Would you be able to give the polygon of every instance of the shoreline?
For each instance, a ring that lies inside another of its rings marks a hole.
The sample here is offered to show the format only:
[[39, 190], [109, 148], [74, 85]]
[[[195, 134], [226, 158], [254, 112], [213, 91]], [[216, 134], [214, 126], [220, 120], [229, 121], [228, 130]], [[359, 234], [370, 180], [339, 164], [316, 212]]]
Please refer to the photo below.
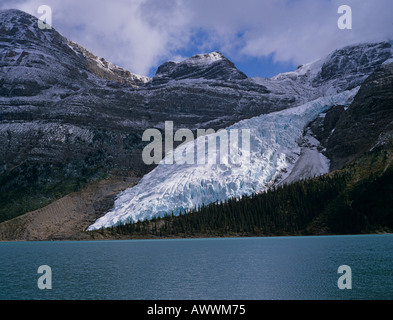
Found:
[[214, 235], [210, 236], [198, 236], [180, 237], [182, 236], [174, 237], [138, 237], [131, 238], [127, 237], [111, 238], [106, 238], [78, 239], [56, 239], [34, 240], [0, 240], [0, 244], [5, 243], [29, 243], [60, 242], [99, 242], [136, 241], [151, 241], [174, 240], [208, 240], [243, 239], [258, 239], [281, 238], [310, 238], [315, 237], [319, 238], [326, 237], [347, 237], [370, 236], [393, 236], [393, 233], [385, 232], [376, 232], [372, 233], [346, 234], [314, 234], [284, 235], [272, 235], [260, 236], [252, 235], [248, 236], [244, 235], [238, 236], [235, 235], [221, 236]]

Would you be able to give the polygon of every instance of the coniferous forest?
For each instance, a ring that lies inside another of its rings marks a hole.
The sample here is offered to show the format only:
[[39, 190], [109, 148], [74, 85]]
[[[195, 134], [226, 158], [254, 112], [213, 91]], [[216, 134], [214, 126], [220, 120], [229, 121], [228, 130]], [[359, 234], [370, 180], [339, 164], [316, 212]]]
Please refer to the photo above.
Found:
[[393, 179], [392, 152], [387, 150], [379, 150], [368, 154], [342, 169], [323, 176], [273, 188], [262, 193], [199, 207], [176, 216], [170, 213], [165, 216], [137, 222], [132, 222], [100, 231], [102, 235], [109, 237], [128, 238], [226, 237], [235, 236], [265, 236], [343, 234], [352, 234], [386, 232], [393, 232]]

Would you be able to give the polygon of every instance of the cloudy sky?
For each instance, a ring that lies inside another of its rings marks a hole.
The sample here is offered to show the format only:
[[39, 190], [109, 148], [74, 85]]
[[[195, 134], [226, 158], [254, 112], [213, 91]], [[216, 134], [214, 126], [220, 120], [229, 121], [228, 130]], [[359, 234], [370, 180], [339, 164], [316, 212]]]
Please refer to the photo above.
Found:
[[[301, 64], [313, 61], [340, 47], [360, 42], [393, 39], [393, 0], [111, 0], [1, 0], [0, 9], [17, 8], [39, 17], [37, 10], [40, 5], [49, 5], [52, 10], [52, 24], [55, 29], [68, 38], [78, 43], [96, 55], [138, 74], [152, 76], [160, 64], [168, 60], [181, 60], [194, 54], [210, 52], [217, 50], [233, 61], [237, 67], [250, 76], [270, 77], [278, 73], [292, 70]], [[337, 9], [342, 5], [349, 5], [352, 10], [352, 30], [340, 30], [337, 23], [340, 16]]]

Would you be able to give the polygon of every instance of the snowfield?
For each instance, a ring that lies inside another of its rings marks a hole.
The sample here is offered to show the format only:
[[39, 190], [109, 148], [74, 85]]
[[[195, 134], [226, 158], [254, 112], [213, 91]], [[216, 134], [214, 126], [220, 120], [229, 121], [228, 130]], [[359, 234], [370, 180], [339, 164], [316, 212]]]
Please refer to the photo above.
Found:
[[[89, 227], [89, 231], [113, 226], [130, 221], [136, 221], [172, 213], [176, 215], [186, 210], [235, 197], [263, 192], [273, 185], [286, 180], [291, 182], [316, 175], [327, 173], [329, 169], [328, 160], [314, 148], [302, 148], [301, 143], [303, 139], [305, 127], [318, 116], [335, 105], [349, 105], [360, 88], [356, 88], [350, 91], [345, 91], [331, 96], [323, 97], [307, 103], [301, 106], [255, 117], [251, 119], [241, 121], [225, 129], [250, 130], [250, 159], [234, 166], [230, 160], [228, 164], [197, 164], [196, 159], [194, 164], [166, 164], [165, 159], [151, 172], [142, 178], [139, 184], [119, 194], [112, 210]], [[235, 157], [248, 152], [240, 145], [230, 149], [229, 154]], [[181, 157], [180, 153], [185, 147], [175, 150], [175, 157]], [[191, 147], [197, 148], [199, 140], [194, 140]], [[211, 155], [206, 147], [206, 158]], [[308, 145], [317, 145], [316, 140]], [[306, 175], [308, 166], [312, 168]]]

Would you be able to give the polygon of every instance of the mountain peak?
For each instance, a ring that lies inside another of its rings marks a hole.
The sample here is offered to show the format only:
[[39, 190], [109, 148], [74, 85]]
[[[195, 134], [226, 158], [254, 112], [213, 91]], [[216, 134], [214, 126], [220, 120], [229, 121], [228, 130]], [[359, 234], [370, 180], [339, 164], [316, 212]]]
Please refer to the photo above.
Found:
[[217, 51], [212, 52], [207, 54], [199, 54], [195, 55], [188, 59], [183, 62], [191, 63], [195, 63], [208, 64], [216, 62], [222, 60], [228, 60], [223, 54]]
[[42, 46], [52, 47], [54, 42], [57, 43], [61, 43], [64, 37], [57, 32], [54, 28], [41, 30], [38, 25], [38, 18], [26, 12], [16, 9], [7, 9], [5, 10], [0, 10], [0, 31], [3, 39], [7, 38], [7, 39], [18, 42], [23, 41], [34, 42], [38, 43]]
[[14, 27], [36, 27], [37, 25], [38, 18], [30, 14], [25, 12], [18, 9], [2, 9], [4, 10], [0, 10], [0, 21], [3, 28], [6, 27], [6, 31], [13, 28]]
[[392, 56], [392, 46], [389, 42], [385, 41], [384, 42], [368, 43], [362, 43], [354, 45], [350, 45], [340, 49], [335, 50], [324, 59], [320, 72], [313, 82], [313, 86], [319, 86], [322, 84], [330, 83], [336, 88], [340, 87], [343, 90], [350, 89], [361, 85], [370, 74], [379, 66]]
[[246, 75], [235, 67], [234, 63], [229, 60], [221, 53], [217, 51], [205, 54], [197, 54], [181, 62], [167, 61], [159, 67], [153, 80], [153, 84], [161, 84], [166, 83], [172, 80], [199, 79], [216, 80], [242, 80], [247, 78]]
[[32, 16], [27, 13], [21, 10], [17, 9], [1, 9], [0, 11], [0, 15], [5, 16], [10, 16], [8, 17], [17, 16]]
[[[54, 70], [63, 70], [60, 76], [66, 76], [68, 82], [78, 82], [78, 79], [85, 83], [84, 79], [79, 79], [80, 75], [83, 74], [83, 70], [88, 72], [84, 77], [91, 73], [102, 79], [127, 85], [131, 87], [138, 87], [151, 80], [150, 78], [136, 75], [127, 70], [108, 62], [103, 58], [99, 58], [81, 46], [63, 36], [53, 28], [49, 29], [41, 30], [38, 25], [38, 18], [20, 10], [14, 9], [0, 10], [0, 33], [3, 37], [0, 40], [0, 61], [2, 65], [11, 69], [18, 68], [19, 72], [23, 72], [29, 74], [35, 74], [34, 79], [29, 80], [34, 82], [41, 78], [44, 80], [49, 69]], [[59, 80], [56, 72], [50, 73], [50, 76], [55, 78], [53, 80], [56, 84]], [[38, 85], [34, 84], [30, 94], [36, 93], [39, 87]], [[9, 94], [9, 90], [6, 90], [6, 94]]]

